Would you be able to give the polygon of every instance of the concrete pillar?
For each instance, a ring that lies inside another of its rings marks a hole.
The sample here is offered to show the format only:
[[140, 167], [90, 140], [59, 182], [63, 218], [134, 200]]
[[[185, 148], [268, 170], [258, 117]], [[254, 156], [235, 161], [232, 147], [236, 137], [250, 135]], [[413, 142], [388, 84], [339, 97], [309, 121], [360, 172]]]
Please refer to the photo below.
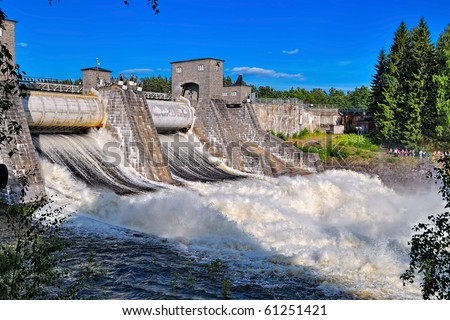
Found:
[[6, 45], [7, 49], [8, 49], [12, 56], [12, 63], [16, 64], [16, 53], [15, 32], [15, 26], [17, 22], [18, 21], [9, 20], [5, 20], [3, 23], [3, 29], [0, 28], [0, 39], [2, 44]]

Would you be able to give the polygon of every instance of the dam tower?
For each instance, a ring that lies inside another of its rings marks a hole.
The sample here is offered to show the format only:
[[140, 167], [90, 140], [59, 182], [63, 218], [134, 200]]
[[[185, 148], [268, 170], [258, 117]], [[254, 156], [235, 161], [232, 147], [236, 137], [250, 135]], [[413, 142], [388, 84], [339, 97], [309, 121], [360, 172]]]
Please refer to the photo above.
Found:
[[199, 59], [195, 59], [182, 61], [171, 62], [172, 68], [172, 97], [177, 97], [182, 96], [188, 98], [191, 102], [192, 107], [196, 107], [200, 100], [204, 101], [208, 101], [212, 99], [219, 99], [222, 97], [223, 85], [223, 68], [224, 60], [209, 58], [203, 58]]
[[[8, 169], [8, 183], [5, 188], [0, 189], [0, 202], [9, 204], [19, 202], [21, 197], [21, 191], [24, 187], [23, 182], [25, 177], [28, 186], [24, 201], [27, 202], [33, 201], [38, 196], [44, 194], [44, 185], [39, 170], [37, 154], [33, 145], [29, 128], [19, 95], [19, 91], [13, 70], [0, 73], [0, 89], [1, 99], [12, 102], [8, 110], [1, 109], [2, 117], [1, 126], [2, 136], [8, 137], [0, 146], [0, 163], [5, 164]], [[15, 29], [16, 21], [7, 20], [3, 22], [3, 28], [0, 28], [0, 41], [2, 45], [1, 65], [2, 68], [8, 64], [15, 66], [16, 61], [15, 34]], [[4, 92], [5, 84], [16, 86], [11, 92]], [[20, 133], [10, 131], [10, 127], [20, 125]], [[10, 52], [10, 57], [6, 56], [6, 50]]]

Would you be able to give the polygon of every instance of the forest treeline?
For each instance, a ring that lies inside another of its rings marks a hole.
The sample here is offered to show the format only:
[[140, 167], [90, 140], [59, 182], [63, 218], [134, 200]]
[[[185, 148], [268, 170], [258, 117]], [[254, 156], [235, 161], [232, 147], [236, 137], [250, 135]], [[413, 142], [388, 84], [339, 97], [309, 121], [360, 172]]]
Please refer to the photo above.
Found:
[[394, 34], [393, 42], [388, 53], [383, 48], [379, 53], [371, 85], [371, 102], [369, 111], [374, 117], [376, 125], [376, 135], [380, 141], [390, 144], [399, 144], [409, 147], [415, 147], [425, 142], [434, 141], [450, 143], [450, 25], [442, 32], [436, 44], [432, 43], [430, 31], [423, 17], [418, 25], [409, 30], [404, 22], [401, 22]]

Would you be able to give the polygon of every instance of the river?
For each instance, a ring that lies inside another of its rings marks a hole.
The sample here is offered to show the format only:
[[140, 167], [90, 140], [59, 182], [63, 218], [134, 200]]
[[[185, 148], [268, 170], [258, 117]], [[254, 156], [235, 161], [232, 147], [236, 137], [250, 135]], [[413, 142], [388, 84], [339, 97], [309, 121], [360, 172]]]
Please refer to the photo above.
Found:
[[65, 228], [65, 236], [75, 242], [69, 254], [80, 258], [92, 254], [105, 275], [82, 291], [82, 298], [95, 299], [380, 299], [421, 299], [417, 284], [403, 286], [400, 275], [408, 266], [408, 242], [412, 235], [411, 226], [424, 221], [429, 214], [442, 212], [443, 204], [434, 186], [400, 192], [386, 186], [378, 178], [346, 170], [332, 170], [308, 176], [269, 178], [258, 176], [241, 179], [212, 182], [186, 182], [183, 187], [168, 187], [141, 193], [120, 195], [106, 189], [90, 186], [72, 174], [66, 167], [41, 159], [41, 166], [48, 193], [56, 195], [56, 206], [62, 206], [69, 218]]

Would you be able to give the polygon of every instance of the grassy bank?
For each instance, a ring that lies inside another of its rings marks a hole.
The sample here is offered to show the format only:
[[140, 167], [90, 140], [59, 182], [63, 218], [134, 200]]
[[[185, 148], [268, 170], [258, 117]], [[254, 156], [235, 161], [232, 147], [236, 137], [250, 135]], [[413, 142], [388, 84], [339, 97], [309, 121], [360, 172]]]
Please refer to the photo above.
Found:
[[298, 134], [287, 140], [292, 142], [296, 147], [305, 152], [314, 153], [318, 153], [321, 159], [325, 164], [329, 162], [342, 161], [349, 158], [369, 159], [378, 155], [380, 151], [379, 145], [373, 143], [369, 137], [355, 134], [342, 134], [338, 135], [332, 134], [328, 134], [317, 132], [308, 133], [307, 131], [303, 130]]
[[414, 185], [432, 183], [427, 177], [427, 172], [431, 171], [433, 167], [433, 162], [429, 159], [422, 159], [418, 157], [396, 157], [388, 152], [388, 150], [373, 142], [370, 136], [366, 135], [348, 134], [342, 134], [338, 135], [315, 132], [310, 133], [305, 131], [286, 140], [292, 142], [296, 147], [305, 152], [318, 153], [326, 170], [333, 169], [346, 169], [358, 172], [362, 172], [379, 177], [387, 186], [403, 188]]

